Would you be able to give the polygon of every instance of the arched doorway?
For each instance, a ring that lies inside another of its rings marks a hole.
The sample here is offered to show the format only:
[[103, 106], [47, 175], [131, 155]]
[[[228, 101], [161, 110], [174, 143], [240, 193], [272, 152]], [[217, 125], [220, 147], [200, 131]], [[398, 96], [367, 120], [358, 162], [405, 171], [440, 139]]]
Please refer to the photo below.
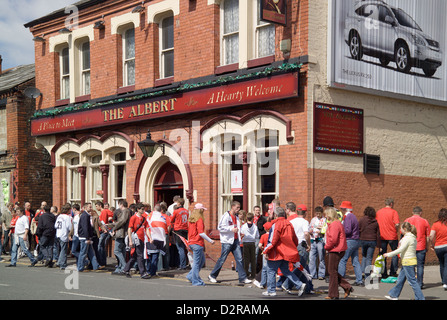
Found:
[[154, 203], [161, 201], [167, 202], [168, 206], [172, 204], [172, 200], [175, 195], [183, 196], [183, 180], [179, 168], [174, 164], [168, 161], [159, 170], [155, 178], [154, 185]]

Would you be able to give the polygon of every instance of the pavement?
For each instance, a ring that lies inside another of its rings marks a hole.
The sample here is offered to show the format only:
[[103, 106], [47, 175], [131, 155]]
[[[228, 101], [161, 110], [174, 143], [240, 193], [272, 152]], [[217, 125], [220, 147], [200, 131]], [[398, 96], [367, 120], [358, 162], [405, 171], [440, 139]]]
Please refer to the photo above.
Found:
[[[440, 275], [439, 265], [426, 265], [424, 272], [424, 285], [423, 293], [427, 300], [447, 300], [447, 293], [442, 286]], [[354, 291], [348, 299], [355, 300], [384, 300], [388, 292], [394, 285], [377, 281], [365, 286], [353, 286]], [[243, 285], [239, 284], [237, 272], [228, 268], [223, 268], [217, 278], [218, 284], [222, 286], [251, 288], [260, 295], [266, 289], [260, 289], [251, 284]], [[328, 284], [323, 280], [313, 280], [314, 294], [307, 294], [303, 296], [304, 299], [317, 300], [322, 300], [327, 296]], [[188, 282], [186, 276], [189, 270], [175, 270], [161, 271], [157, 273], [161, 279], [166, 278], [175, 279], [184, 282]], [[200, 276], [205, 283], [209, 285], [217, 285], [209, 282], [208, 277], [215, 263], [207, 259], [207, 266], [200, 271]], [[414, 294], [409, 284], [406, 283], [399, 300], [410, 300], [414, 299]], [[116, 261], [114, 258], [108, 258], [108, 265], [102, 270], [94, 271], [100, 273], [113, 272]], [[277, 296], [272, 298], [289, 299], [295, 299], [298, 291], [292, 290], [292, 296], [280, 290]], [[352, 285], [356, 281], [353, 272], [347, 274], [346, 278]], [[18, 260], [18, 265], [30, 265], [28, 258], [25, 257]], [[75, 262], [74, 258], [68, 258], [68, 269], [75, 269]], [[9, 264], [10, 256], [2, 256], [3, 260], [0, 265], [2, 267]], [[340, 298], [344, 295], [340, 287]]]

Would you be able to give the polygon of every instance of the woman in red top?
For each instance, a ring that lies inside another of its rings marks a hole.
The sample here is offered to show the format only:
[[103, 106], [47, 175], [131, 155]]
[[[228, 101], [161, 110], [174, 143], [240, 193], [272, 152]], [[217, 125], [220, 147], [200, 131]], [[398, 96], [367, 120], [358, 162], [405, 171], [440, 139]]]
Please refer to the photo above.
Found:
[[328, 207], [324, 212], [327, 218], [328, 227], [326, 233], [326, 242], [325, 249], [329, 252], [328, 259], [329, 287], [327, 299], [338, 299], [339, 295], [338, 286], [340, 286], [344, 289], [345, 293], [344, 297], [347, 298], [353, 290], [352, 286], [338, 273], [338, 266], [341, 259], [344, 255], [347, 248], [347, 244], [346, 237], [343, 225], [337, 218], [337, 211], [332, 207]]
[[203, 214], [206, 209], [202, 204], [198, 203], [195, 207], [190, 216], [188, 220], [188, 240], [189, 246], [193, 252], [193, 260], [192, 267], [190, 271], [187, 276], [187, 279], [191, 282], [193, 286], [204, 286], [205, 284], [201, 278], [199, 274], [200, 270], [205, 263], [204, 244], [204, 240], [206, 240], [212, 244], [215, 242], [206, 235], [205, 230], [204, 219]]
[[438, 216], [438, 220], [432, 226], [430, 236], [430, 240], [433, 248], [439, 260], [440, 264], [440, 270], [441, 278], [444, 290], [447, 290], [447, 209], [444, 208], [440, 210]]

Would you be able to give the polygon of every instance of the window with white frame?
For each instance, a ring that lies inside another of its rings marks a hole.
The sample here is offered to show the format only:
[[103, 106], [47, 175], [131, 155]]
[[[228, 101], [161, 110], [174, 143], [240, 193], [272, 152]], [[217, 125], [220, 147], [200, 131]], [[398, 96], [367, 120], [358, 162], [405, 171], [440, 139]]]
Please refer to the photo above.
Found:
[[275, 28], [274, 24], [268, 23], [261, 20], [261, 10], [260, 1], [262, 0], [257, 0], [257, 4], [255, 12], [256, 16], [253, 21], [256, 21], [255, 28], [255, 58], [259, 58], [274, 55], [275, 53]]
[[100, 163], [102, 160], [102, 154], [95, 154], [88, 157], [87, 178], [88, 189], [87, 200], [90, 201], [102, 201], [103, 198], [101, 192], [97, 192], [103, 190], [102, 181], [102, 172], [100, 168]]
[[166, 78], [174, 76], [174, 16], [170, 16], [162, 19], [160, 23], [160, 71], [160, 78]]
[[69, 99], [70, 97], [70, 68], [69, 49], [67, 46], [60, 51], [60, 99], [62, 100]]
[[123, 86], [130, 86], [135, 85], [135, 29], [133, 27], [126, 30], [123, 35]]
[[254, 198], [255, 196], [255, 203], [263, 208], [265, 204], [271, 203], [272, 200], [279, 197], [279, 192], [278, 188], [279, 182], [279, 159], [278, 155], [279, 149], [279, 135], [276, 130], [266, 129], [261, 129], [254, 132], [254, 137], [255, 141], [252, 153], [256, 160], [256, 165], [252, 165], [253, 175], [253, 183], [255, 187]]
[[111, 158], [110, 176], [111, 194], [111, 203], [116, 207], [118, 207], [118, 201], [122, 199], [125, 200], [126, 198], [126, 152], [115, 153]]
[[80, 204], [81, 200], [81, 179], [79, 171], [78, 173], [78, 168], [80, 163], [79, 156], [74, 156], [66, 160], [67, 166], [67, 184], [68, 202], [72, 204], [76, 203]]
[[239, 201], [243, 206], [243, 193], [238, 190], [232, 190], [232, 172], [240, 177], [243, 170], [243, 162], [242, 155], [246, 151], [249, 165], [248, 181], [242, 181], [242, 190], [247, 189], [249, 193], [248, 207], [259, 205], [263, 208], [274, 199], [279, 197], [279, 134], [277, 130], [259, 129], [244, 135], [232, 133], [226, 133], [214, 138], [214, 142], [218, 148], [219, 160], [219, 216], [229, 210], [232, 201]]
[[221, 64], [226, 65], [233, 64], [239, 62], [239, 0], [224, 0], [221, 4], [221, 34], [222, 59]]
[[229, 133], [220, 135], [221, 142], [221, 146], [219, 151], [220, 169], [219, 171], [220, 175], [219, 195], [220, 193], [220, 208], [219, 213], [222, 214], [230, 209], [231, 203], [233, 201], [239, 201], [242, 205], [243, 193], [239, 191], [232, 192], [232, 174], [243, 171], [242, 162], [242, 155], [243, 153], [241, 149], [242, 139], [241, 135]]
[[91, 91], [90, 86], [90, 43], [91, 42], [87, 41], [85, 42], [81, 43], [79, 53], [80, 51], [80, 61], [79, 65], [80, 71], [80, 94], [81, 96], [85, 95], [89, 95]]

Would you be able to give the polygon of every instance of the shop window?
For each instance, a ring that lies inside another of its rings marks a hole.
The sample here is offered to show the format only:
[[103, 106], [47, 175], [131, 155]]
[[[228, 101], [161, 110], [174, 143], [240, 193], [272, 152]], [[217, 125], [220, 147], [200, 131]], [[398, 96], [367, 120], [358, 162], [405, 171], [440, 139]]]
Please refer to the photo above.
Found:
[[60, 56], [59, 54], [60, 60], [60, 99], [62, 100], [69, 99], [70, 97], [70, 68], [69, 49], [67, 46], [60, 51]]
[[221, 6], [221, 18], [222, 40], [221, 44], [222, 48], [222, 59], [221, 64], [226, 65], [233, 64], [239, 62], [239, 0], [224, 0]]
[[[243, 189], [248, 189], [248, 205], [249, 209], [255, 205], [259, 205], [263, 208], [274, 199], [279, 197], [279, 133], [277, 130], [265, 129], [259, 129], [245, 134], [226, 133], [214, 138], [213, 142], [220, 146], [219, 155], [219, 192], [220, 196], [219, 207], [219, 213], [220, 215], [229, 210], [232, 201], [239, 201], [243, 207]], [[243, 176], [243, 159], [242, 157], [245, 152], [247, 154], [248, 170], [248, 181], [242, 181], [242, 185], [235, 184], [235, 177], [240, 180]], [[237, 188], [242, 186], [242, 190]]]
[[102, 182], [102, 173], [100, 167], [100, 163], [102, 160], [102, 155], [93, 155], [88, 157], [88, 161], [87, 182], [88, 188], [87, 193], [88, 191], [87, 201], [93, 202], [96, 201], [102, 201], [102, 195], [99, 191], [103, 191]]
[[79, 171], [78, 173], [78, 168], [80, 163], [79, 156], [78, 156], [67, 159], [67, 181], [68, 201], [69, 203], [74, 204], [74, 203], [81, 204], [81, 179]]
[[256, 187], [255, 195], [255, 203], [259, 205], [263, 208], [274, 199], [279, 197], [278, 189], [279, 179], [278, 170], [279, 172], [279, 156], [278, 158], [279, 144], [278, 133], [276, 130], [262, 129], [255, 132], [256, 144], [252, 153], [256, 158], [256, 166], [253, 166], [253, 171], [254, 183]]
[[124, 32], [123, 37], [123, 81], [124, 87], [129, 86], [135, 85], [135, 29], [132, 27]]
[[110, 173], [111, 189], [111, 196], [112, 194], [111, 201], [112, 199], [111, 205], [118, 207], [118, 201], [122, 199], [126, 200], [126, 152], [122, 152], [116, 154], [111, 157], [111, 169]]
[[243, 169], [242, 164], [242, 151], [241, 147], [242, 143], [242, 139], [241, 135], [234, 135], [229, 133], [227, 134], [222, 134], [221, 137], [220, 160], [220, 195], [220, 206], [221, 208], [220, 213], [222, 214], [231, 208], [231, 201], [238, 201], [242, 204], [243, 197], [242, 190], [232, 190], [232, 182], [231, 184], [232, 174], [236, 176], [238, 172], [241, 173]]
[[169, 16], [162, 19], [160, 25], [160, 78], [166, 78], [174, 76], [174, 20], [173, 16]]

